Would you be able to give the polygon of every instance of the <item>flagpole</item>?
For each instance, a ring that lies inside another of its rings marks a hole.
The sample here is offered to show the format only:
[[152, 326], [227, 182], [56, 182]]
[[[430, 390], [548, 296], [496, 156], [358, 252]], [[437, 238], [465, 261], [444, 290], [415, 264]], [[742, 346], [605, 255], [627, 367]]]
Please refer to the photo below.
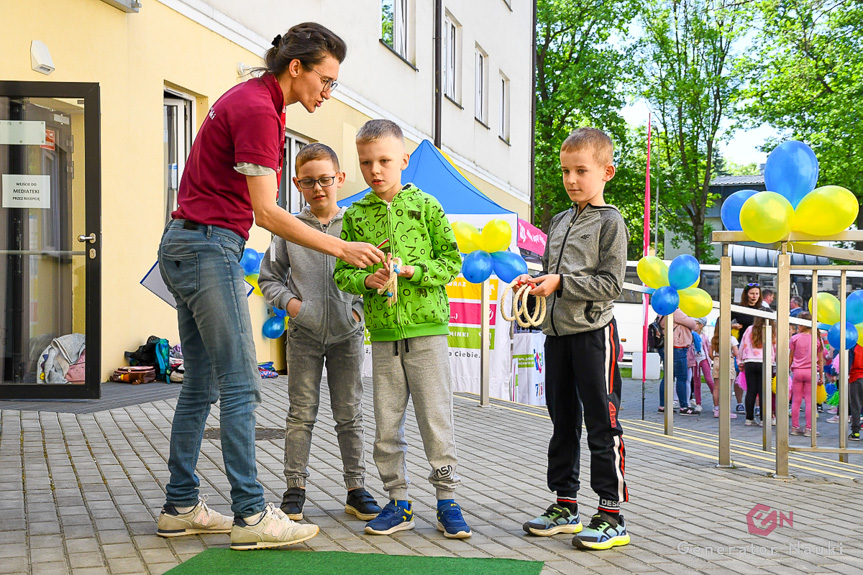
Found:
[[[651, 123], [652, 117], [649, 112], [648, 120], [647, 141], [647, 154], [645, 184], [645, 197], [644, 218], [643, 241], [643, 256], [649, 256], [650, 214], [650, 168], [651, 146]], [[648, 333], [648, 294], [642, 294], [643, 314], [642, 362], [642, 420], [644, 420], [645, 414], [645, 394], [646, 372], [647, 343]]]

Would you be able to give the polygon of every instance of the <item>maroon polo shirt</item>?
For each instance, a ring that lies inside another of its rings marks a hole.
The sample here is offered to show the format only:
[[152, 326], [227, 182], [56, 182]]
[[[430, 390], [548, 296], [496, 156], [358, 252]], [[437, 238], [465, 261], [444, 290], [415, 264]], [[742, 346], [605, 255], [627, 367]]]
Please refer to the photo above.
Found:
[[172, 213], [172, 218], [190, 220], [201, 224], [214, 225], [229, 229], [246, 239], [254, 218], [246, 176], [233, 169], [236, 164], [246, 162], [272, 168], [281, 176], [281, 162], [285, 133], [284, 96], [276, 78], [271, 74], [265, 74], [260, 78], [254, 78], [234, 87], [220, 97], [210, 109], [197, 135], [186, 164], [179, 190], [177, 210]]

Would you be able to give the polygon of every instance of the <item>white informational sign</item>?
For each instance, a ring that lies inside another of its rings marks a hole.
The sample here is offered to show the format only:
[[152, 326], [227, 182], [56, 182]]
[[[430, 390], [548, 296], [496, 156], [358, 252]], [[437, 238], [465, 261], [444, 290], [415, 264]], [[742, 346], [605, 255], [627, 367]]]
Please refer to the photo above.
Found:
[[46, 125], [44, 121], [8, 120], [0, 120], [0, 145], [45, 145]]
[[527, 333], [516, 333], [513, 342], [513, 363], [517, 364], [513, 383], [514, 388], [511, 394], [515, 401], [529, 405], [546, 405], [544, 346], [546, 335], [540, 332], [531, 332]]
[[50, 175], [32, 175], [2, 174], [2, 208], [17, 208], [50, 209]]

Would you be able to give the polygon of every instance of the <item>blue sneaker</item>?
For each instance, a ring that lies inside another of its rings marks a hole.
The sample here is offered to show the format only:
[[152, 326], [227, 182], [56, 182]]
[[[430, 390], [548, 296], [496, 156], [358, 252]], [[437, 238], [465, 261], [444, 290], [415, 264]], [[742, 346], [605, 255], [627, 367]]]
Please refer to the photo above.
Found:
[[438, 505], [437, 518], [437, 529], [444, 533], [445, 537], [449, 538], [460, 539], [469, 538], [471, 535], [471, 530], [463, 518], [460, 506], [454, 502], [447, 502]]
[[626, 530], [625, 523], [623, 516], [619, 514], [619, 521], [607, 513], [600, 511], [593, 516], [589, 525], [572, 539], [572, 544], [579, 549], [596, 550], [602, 550], [609, 549], [615, 546], [621, 546], [630, 543], [630, 538]]
[[413, 513], [409, 502], [406, 507], [399, 506], [394, 500], [390, 500], [377, 516], [377, 517], [368, 522], [365, 528], [365, 533], [380, 535], [388, 535], [398, 531], [414, 529]]
[[530, 534], [541, 536], [552, 536], [559, 533], [566, 533], [570, 534], [579, 533], [583, 527], [580, 521], [579, 512], [573, 514], [569, 509], [555, 503], [550, 506], [544, 513], [535, 519], [523, 524], [524, 531]]

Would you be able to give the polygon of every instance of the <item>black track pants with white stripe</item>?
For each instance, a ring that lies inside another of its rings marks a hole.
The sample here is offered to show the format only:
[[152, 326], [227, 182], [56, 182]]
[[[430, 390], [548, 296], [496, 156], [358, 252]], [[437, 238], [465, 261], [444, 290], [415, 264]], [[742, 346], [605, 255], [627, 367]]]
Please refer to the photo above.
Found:
[[622, 428], [617, 418], [621, 395], [621, 379], [617, 359], [620, 348], [616, 320], [612, 321], [603, 328], [587, 332], [562, 336], [548, 336], [545, 343], [547, 405], [554, 429], [549, 445], [547, 480], [549, 489], [561, 497], [576, 497], [579, 488], [580, 446], [583, 421], [588, 435], [588, 444], [591, 454], [591, 487], [600, 498], [600, 507], [616, 508], [620, 503], [628, 500], [628, 491], [624, 480], [625, 456]]

